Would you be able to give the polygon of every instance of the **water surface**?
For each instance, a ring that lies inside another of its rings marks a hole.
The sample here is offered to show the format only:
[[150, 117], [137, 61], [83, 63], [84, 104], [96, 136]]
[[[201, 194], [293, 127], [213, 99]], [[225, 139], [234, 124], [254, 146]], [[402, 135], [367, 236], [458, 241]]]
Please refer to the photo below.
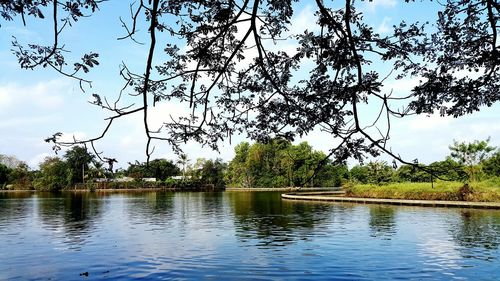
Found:
[[279, 193], [263, 192], [185, 193], [151, 192], [133, 192], [129, 193], [64, 193], [60, 194], [28, 193], [0, 193], [0, 280], [61, 280], [136, 279], [281, 280], [378, 280], [382, 279], [443, 280], [500, 280], [500, 211], [347, 204], [341, 203], [282, 201]]

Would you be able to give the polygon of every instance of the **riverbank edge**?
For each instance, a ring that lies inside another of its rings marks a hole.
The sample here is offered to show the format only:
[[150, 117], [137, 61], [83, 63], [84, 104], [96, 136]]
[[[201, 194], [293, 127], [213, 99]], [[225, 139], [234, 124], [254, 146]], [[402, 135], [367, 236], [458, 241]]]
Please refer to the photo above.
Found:
[[425, 200], [394, 199], [364, 198], [351, 197], [329, 196], [325, 193], [319, 194], [313, 194], [309, 193], [305, 194], [297, 193], [287, 193], [281, 195], [282, 199], [310, 201], [323, 201], [338, 202], [351, 203], [374, 204], [403, 205], [411, 206], [434, 207], [443, 207], [466, 208], [500, 209], [500, 203], [494, 202], [478, 202], [456, 201]]
[[[282, 192], [299, 191], [307, 193], [308, 192], [322, 192], [320, 191], [329, 192], [335, 192], [341, 189], [338, 187], [327, 187], [305, 188], [294, 187], [276, 188], [234, 188], [228, 187], [224, 189], [217, 189], [213, 191], [221, 192], [225, 191], [234, 192], [274, 192]], [[199, 190], [194, 190], [174, 188], [165, 188], [160, 187], [156, 188], [119, 188], [97, 189], [92, 190], [88, 189], [64, 189], [60, 191], [62, 192], [114, 192], [127, 191], [125, 192], [134, 191], [142, 192], [147, 191], [177, 191], [181, 192], [186, 191], [197, 191]], [[0, 190], [0, 192], [46, 192], [48, 191], [28, 190]]]
[[231, 191], [229, 192], [238, 191], [246, 192], [253, 191], [276, 191], [280, 192], [285, 191], [305, 191], [303, 192], [312, 191], [337, 191], [341, 189], [338, 187], [316, 187], [312, 188], [308, 187], [307, 188], [299, 187], [293, 187], [271, 188], [244, 188], [226, 187], [225, 191]]
[[93, 192], [97, 193], [102, 192], [146, 192], [150, 191], [152, 192], [157, 191], [180, 192], [197, 192], [201, 191], [214, 192], [222, 192], [225, 190], [223, 189], [206, 190], [190, 189], [168, 188], [163, 188], [160, 187], [156, 188], [118, 188], [96, 189], [93, 190], [89, 189], [65, 189], [57, 191], [53, 191], [31, 190], [0, 190], [0, 193], [5, 192], [5, 193], [26, 192], [38, 193], [57, 192], [73, 192], [78, 193]]

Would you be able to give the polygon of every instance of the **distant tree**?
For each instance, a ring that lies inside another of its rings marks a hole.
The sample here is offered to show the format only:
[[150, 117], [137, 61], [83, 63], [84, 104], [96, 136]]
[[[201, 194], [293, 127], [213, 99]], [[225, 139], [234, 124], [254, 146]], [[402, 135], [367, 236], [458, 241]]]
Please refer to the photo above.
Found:
[[115, 158], [105, 157], [104, 157], [100, 160], [104, 161], [107, 165], [106, 171], [113, 177], [114, 177], [114, 168], [113, 170], [114, 164], [118, 162]]
[[470, 143], [454, 141], [453, 145], [449, 146], [449, 148], [451, 151], [451, 157], [456, 160], [460, 164], [466, 166], [466, 170], [470, 180], [475, 181], [479, 179], [478, 175], [482, 170], [479, 164], [480, 164], [488, 157], [491, 152], [495, 150], [495, 147], [489, 146], [490, 138], [482, 141], [476, 140]]
[[340, 187], [345, 181], [349, 180], [349, 170], [347, 165], [335, 165], [331, 163], [326, 163], [328, 164], [323, 164], [321, 168], [317, 173], [315, 177], [314, 184], [315, 186], [326, 187]]
[[349, 172], [351, 180], [354, 180], [365, 184], [369, 182], [369, 169], [367, 166], [363, 165], [356, 165], [352, 167]]
[[146, 169], [148, 171], [147, 176], [148, 177], [153, 177], [157, 179], [158, 180], [164, 181], [168, 178], [170, 177], [179, 175], [181, 172], [179, 168], [170, 160], [162, 159], [156, 159], [149, 162]]
[[144, 163], [140, 163], [140, 162], [136, 160], [134, 163], [130, 163], [125, 172], [126, 177], [127, 176], [138, 180], [139, 179], [146, 177], [148, 172]]
[[[414, 166], [408, 165], [403, 165], [399, 167], [398, 168], [395, 173], [395, 180], [399, 182], [429, 182], [433, 179], [431, 175], [419, 169]], [[421, 163], [420, 166], [424, 166]]]
[[288, 155], [292, 160], [292, 169], [293, 173], [292, 180], [292, 186], [302, 186], [306, 185], [313, 186], [314, 182], [313, 174], [316, 166], [319, 162], [322, 155], [317, 155], [314, 158], [312, 147], [306, 142], [302, 142], [297, 145], [291, 146], [287, 151]]
[[448, 155], [445, 160], [441, 161], [437, 161], [430, 164], [430, 168], [434, 171], [434, 175], [439, 176], [441, 179], [453, 181], [464, 181], [469, 177], [464, 166], [456, 161]]
[[249, 174], [249, 176], [251, 187], [272, 187], [272, 183], [268, 174], [269, 172], [269, 164], [266, 160], [271, 159], [265, 153], [265, 148], [263, 143], [255, 143], [249, 147], [247, 160], [245, 164], [247, 170]]
[[382, 161], [372, 161], [367, 164], [368, 178], [368, 182], [373, 183], [381, 184], [382, 183], [386, 183], [392, 181], [392, 178], [394, 174], [393, 168], [386, 163], [388, 162]]
[[489, 176], [493, 176], [500, 177], [500, 150], [499, 150], [491, 156], [491, 157], [484, 161], [483, 167], [483, 171]]
[[323, 152], [314, 151], [308, 143], [304, 142], [294, 145], [289, 141], [277, 138], [279, 139], [272, 139], [266, 142], [257, 142], [251, 145], [245, 142], [237, 145], [235, 149], [235, 157], [229, 162], [226, 177], [227, 183], [232, 186], [245, 187], [269, 187], [302, 186], [329, 186], [336, 185], [340, 180], [341, 174], [337, 168], [341, 168], [334, 165]]
[[172, 161], [164, 159], [154, 159], [148, 163], [146, 162], [141, 163], [137, 161], [133, 164], [131, 162], [125, 173], [128, 176], [136, 179], [147, 178], [156, 178], [157, 180], [164, 181], [170, 177], [175, 176], [180, 174], [180, 170]]
[[9, 173], [11, 172], [11, 169], [6, 166], [7, 165], [1, 164], [0, 165], [0, 186], [6, 184], [8, 180]]
[[234, 147], [235, 154], [234, 158], [228, 163], [228, 167], [227, 172], [225, 176], [226, 182], [230, 183], [232, 186], [245, 187], [251, 187], [252, 184], [249, 171], [246, 166], [248, 156], [249, 148], [250, 146], [248, 142], [241, 142]]
[[119, 168], [114, 172], [114, 176], [117, 178], [125, 177], [127, 174], [127, 170], [126, 170], [122, 168]]
[[65, 188], [70, 186], [72, 183], [72, 172], [71, 167], [68, 166], [66, 162], [57, 157], [47, 157], [40, 165], [40, 171], [34, 181], [34, 185], [35, 189], [45, 191], [58, 191]]
[[184, 180], [186, 176], [186, 172], [187, 166], [188, 166], [190, 161], [187, 155], [188, 154], [181, 153], [177, 161], [178, 164], [181, 165], [182, 169], [182, 174]]
[[224, 179], [224, 175], [227, 165], [222, 161], [223, 160], [219, 158], [215, 160], [198, 159], [197, 163], [194, 165], [193, 174], [195, 179], [200, 181], [200, 183], [205, 184], [213, 185], [216, 187], [220, 187], [225, 185]]
[[19, 189], [30, 189], [32, 186], [32, 174], [29, 167], [26, 163], [23, 162], [11, 170], [8, 177], [8, 182], [13, 184]]
[[15, 168], [26, 163], [20, 160], [16, 157], [11, 155], [8, 155], [0, 154], [0, 164], [2, 164], [6, 166], [11, 169]]
[[109, 179], [113, 178], [113, 174], [107, 169], [105, 167], [105, 163], [94, 157], [91, 164], [87, 165], [89, 166], [87, 170], [85, 170], [85, 181], [89, 180], [91, 181], [98, 178], [101, 179]]
[[70, 168], [71, 172], [71, 183], [81, 183], [85, 181], [85, 172], [89, 172], [90, 164], [94, 162], [95, 156], [88, 152], [86, 148], [81, 146], [74, 146], [68, 149], [64, 155], [64, 158], [68, 167]]

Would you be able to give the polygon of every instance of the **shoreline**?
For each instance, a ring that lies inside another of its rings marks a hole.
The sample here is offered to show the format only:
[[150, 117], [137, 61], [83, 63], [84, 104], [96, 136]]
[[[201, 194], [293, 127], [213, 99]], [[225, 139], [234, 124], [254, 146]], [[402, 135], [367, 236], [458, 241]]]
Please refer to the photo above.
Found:
[[31, 192], [35, 193], [42, 192], [105, 192], [124, 191], [128, 192], [132, 191], [138, 191], [142, 192], [147, 191], [170, 191], [185, 192], [194, 191], [219, 192], [223, 191], [234, 192], [283, 192], [289, 191], [312, 192], [318, 192], [322, 191], [327, 192], [333, 192], [341, 190], [337, 187], [327, 187], [305, 188], [295, 187], [273, 188], [230, 188], [232, 187], [215, 189], [189, 189], [170, 188], [160, 187], [152, 187], [150, 188], [108, 188], [89, 190], [91, 189], [65, 189], [58, 191], [43, 191], [27, 189], [23, 190], [0, 190], [0, 193], [5, 192]]
[[[365, 198], [336, 196], [326, 196], [333, 193], [306, 193], [304, 194], [298, 193], [281, 194], [282, 199], [290, 200], [305, 201], [334, 202], [369, 204], [403, 205], [410, 206], [433, 207], [443, 207], [466, 208], [498, 209], [500, 209], [500, 202], [484, 202], [462, 201], [429, 200], [396, 199]], [[338, 195], [337, 193], [332, 195]]]
[[[289, 188], [230, 188], [208, 191], [209, 192], [274, 192], [299, 191], [292, 193], [285, 193], [281, 194], [281, 198], [286, 200], [303, 201], [332, 202], [348, 203], [367, 204], [379, 204], [409, 206], [436, 207], [471, 208], [494, 209], [500, 209], [500, 202], [486, 202], [464, 201], [432, 200], [402, 199], [379, 198], [357, 197], [349, 197], [343, 196], [345, 192], [337, 188]], [[128, 192], [154, 192], [158, 191], [177, 192], [204, 192], [204, 190], [185, 190], [161, 188], [125, 188], [123, 189], [99, 189], [95, 190], [81, 189], [62, 190], [58, 192], [97, 193]], [[50, 193], [50, 191], [24, 190], [0, 190], [0, 193]]]
[[305, 191], [303, 192], [312, 191], [335, 191], [340, 190], [340, 187], [315, 187], [311, 188], [307, 187], [308, 188], [300, 187], [292, 187], [270, 188], [242, 188], [232, 187], [228, 187], [224, 190], [229, 192], [238, 191], [244, 192], [251, 191], [301, 191], [299, 192]]
[[225, 190], [223, 189], [208, 190], [198, 189], [189, 189], [167, 188], [156, 187], [154, 188], [115, 188], [97, 189], [93, 190], [87, 189], [65, 189], [57, 191], [52, 191], [30, 190], [0, 190], [0, 193], [4, 192], [5, 193], [23, 192], [42, 193], [50, 193], [71, 192], [96, 192], [94, 193], [103, 192], [136, 192], [159, 191], [182, 192], [200, 192], [198, 191], [207, 192], [220, 192]]

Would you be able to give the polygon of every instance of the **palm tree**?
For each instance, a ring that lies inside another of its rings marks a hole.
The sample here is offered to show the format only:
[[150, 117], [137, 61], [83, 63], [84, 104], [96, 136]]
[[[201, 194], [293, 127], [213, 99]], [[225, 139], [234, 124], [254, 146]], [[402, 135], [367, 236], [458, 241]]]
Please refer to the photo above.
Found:
[[178, 158], [177, 163], [181, 165], [182, 167], [183, 176], [183, 180], [185, 179], [186, 169], [186, 167], [190, 161], [188, 158], [189, 157], [185, 154], [183, 153], [179, 155], [179, 160]]

